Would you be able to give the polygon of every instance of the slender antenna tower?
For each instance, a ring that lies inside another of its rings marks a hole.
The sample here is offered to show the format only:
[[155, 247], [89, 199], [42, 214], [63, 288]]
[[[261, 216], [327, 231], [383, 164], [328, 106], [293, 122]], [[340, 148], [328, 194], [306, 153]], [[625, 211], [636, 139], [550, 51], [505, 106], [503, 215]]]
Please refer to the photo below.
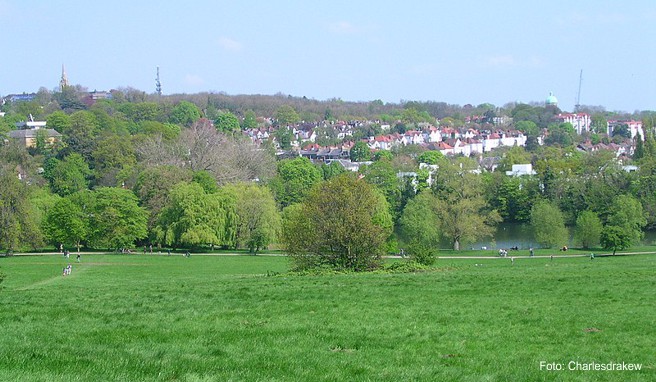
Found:
[[577, 97], [575, 107], [575, 112], [578, 112], [580, 108], [581, 104], [580, 106], [581, 87], [582, 83], [582, 70], [581, 68], [580, 73], [579, 83]]
[[156, 86], [156, 92], [160, 97], [162, 94], [162, 90], [161, 86], [160, 77], [159, 66], [157, 66]]

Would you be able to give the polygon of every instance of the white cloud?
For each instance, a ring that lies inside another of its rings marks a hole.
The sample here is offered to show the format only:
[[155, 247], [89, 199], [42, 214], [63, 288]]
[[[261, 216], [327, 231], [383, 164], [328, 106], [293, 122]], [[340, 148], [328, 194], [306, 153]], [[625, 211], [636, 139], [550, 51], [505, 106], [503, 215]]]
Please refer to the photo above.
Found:
[[189, 86], [193, 86], [195, 87], [202, 86], [205, 82], [203, 78], [197, 75], [193, 74], [186, 74], [184, 78], [184, 83]]
[[219, 46], [226, 50], [233, 51], [241, 51], [243, 48], [243, 44], [233, 39], [223, 36], [225, 37], [220, 37], [218, 41]]

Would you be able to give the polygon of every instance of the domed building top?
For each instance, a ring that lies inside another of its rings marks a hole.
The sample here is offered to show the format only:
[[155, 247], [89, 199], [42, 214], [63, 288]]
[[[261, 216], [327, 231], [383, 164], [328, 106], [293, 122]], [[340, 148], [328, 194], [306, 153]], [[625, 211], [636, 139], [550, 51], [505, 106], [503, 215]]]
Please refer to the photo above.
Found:
[[557, 106], [558, 102], [557, 98], [553, 95], [553, 92], [550, 92], [550, 94], [547, 98], [546, 101], [546, 105], [552, 105]]

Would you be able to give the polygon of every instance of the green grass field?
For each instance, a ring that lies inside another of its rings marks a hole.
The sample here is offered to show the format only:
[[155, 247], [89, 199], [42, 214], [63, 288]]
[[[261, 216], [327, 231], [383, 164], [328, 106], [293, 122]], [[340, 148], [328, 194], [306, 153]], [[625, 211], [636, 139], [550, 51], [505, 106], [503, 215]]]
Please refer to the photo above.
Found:
[[[0, 259], [0, 272], [6, 275], [0, 294], [0, 381], [367, 381], [571, 381], [656, 381], [656, 255], [596, 258], [516, 259], [513, 266], [509, 259], [437, 260], [437, 271], [414, 274], [351, 274], [314, 276], [266, 275], [286, 271], [289, 266], [285, 257], [199, 256], [87, 255], [79, 265], [74, 262], [72, 275], [64, 277], [60, 273], [67, 262], [59, 256], [17, 256]], [[569, 361], [603, 364], [621, 362], [642, 364], [642, 371], [568, 371]], [[562, 364], [563, 371], [540, 370], [540, 362]]]

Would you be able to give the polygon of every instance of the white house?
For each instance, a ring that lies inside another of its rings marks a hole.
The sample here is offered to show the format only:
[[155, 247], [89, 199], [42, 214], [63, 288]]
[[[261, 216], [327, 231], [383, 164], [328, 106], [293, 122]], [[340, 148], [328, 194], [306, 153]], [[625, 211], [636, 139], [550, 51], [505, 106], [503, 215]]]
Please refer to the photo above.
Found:
[[506, 175], [511, 176], [536, 175], [536, 173], [532, 168], [532, 164], [514, 164], [511, 171], [506, 171]]
[[591, 122], [591, 116], [586, 113], [561, 113], [555, 117], [561, 122], [567, 122], [571, 124], [579, 135], [585, 132], [590, 131]]

